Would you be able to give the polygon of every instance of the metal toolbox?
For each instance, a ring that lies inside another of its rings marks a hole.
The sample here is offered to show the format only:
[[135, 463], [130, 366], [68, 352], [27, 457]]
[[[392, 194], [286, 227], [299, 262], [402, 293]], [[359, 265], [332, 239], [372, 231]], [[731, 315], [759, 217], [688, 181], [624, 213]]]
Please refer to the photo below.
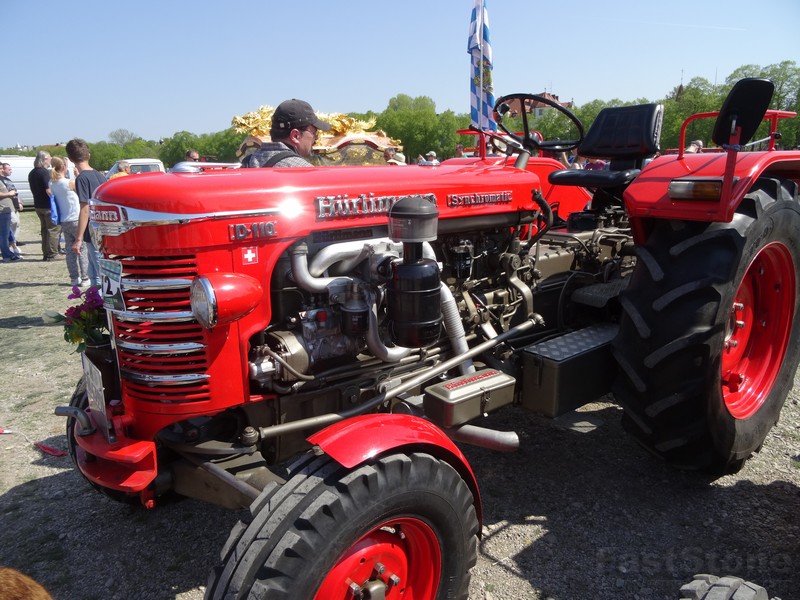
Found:
[[597, 399], [610, 391], [617, 367], [610, 350], [610, 344], [617, 332], [618, 326], [614, 324], [601, 324], [582, 329], [526, 347], [523, 352], [523, 369], [522, 404], [525, 408], [548, 417], [556, 417]]
[[515, 378], [494, 369], [484, 369], [425, 388], [423, 403], [426, 415], [435, 423], [446, 428], [459, 426], [495, 409], [513, 403]]

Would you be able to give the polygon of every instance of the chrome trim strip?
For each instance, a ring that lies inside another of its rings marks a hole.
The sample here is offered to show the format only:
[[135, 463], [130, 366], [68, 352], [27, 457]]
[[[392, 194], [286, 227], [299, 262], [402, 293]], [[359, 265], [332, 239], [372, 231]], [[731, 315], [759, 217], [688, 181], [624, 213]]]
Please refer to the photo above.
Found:
[[142, 226], [151, 226], [185, 224], [213, 220], [221, 220], [236, 217], [244, 217], [253, 218], [268, 215], [277, 215], [281, 213], [281, 208], [268, 208], [253, 210], [245, 210], [187, 214], [172, 213], [142, 210], [98, 201], [92, 198], [89, 205], [106, 206], [114, 206], [119, 209], [122, 222], [93, 222], [100, 230], [103, 235], [119, 235], [135, 227]]
[[159, 355], [180, 354], [185, 354], [203, 351], [206, 349], [206, 345], [201, 343], [191, 342], [175, 344], [165, 343], [140, 343], [123, 340], [117, 340], [117, 347], [130, 352], [153, 354]]
[[124, 290], [142, 290], [167, 289], [190, 288], [192, 281], [191, 279], [143, 279], [121, 278], [121, 285]]
[[207, 374], [182, 374], [160, 375], [149, 375], [131, 371], [125, 369], [121, 369], [121, 374], [124, 379], [144, 384], [166, 386], [175, 385], [175, 386], [194, 383], [201, 383], [206, 381], [211, 377]]
[[195, 321], [194, 317], [191, 311], [157, 312], [127, 311], [123, 311], [107, 309], [115, 315], [118, 320], [132, 322], [147, 322], [151, 321], [166, 322], [176, 322]]

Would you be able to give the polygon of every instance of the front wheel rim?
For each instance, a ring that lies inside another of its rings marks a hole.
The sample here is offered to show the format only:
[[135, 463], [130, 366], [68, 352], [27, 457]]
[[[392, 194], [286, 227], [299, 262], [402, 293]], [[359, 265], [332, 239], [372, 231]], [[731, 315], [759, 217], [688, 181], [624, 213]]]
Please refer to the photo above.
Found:
[[750, 264], [736, 292], [728, 320], [721, 363], [722, 393], [727, 410], [735, 419], [745, 419], [751, 417], [761, 408], [774, 385], [785, 355], [794, 315], [796, 281], [792, 256], [786, 246], [778, 243], [772, 243], [762, 248]]
[[341, 556], [323, 581], [315, 596], [315, 600], [326, 600], [359, 597], [358, 593], [369, 592], [369, 597], [380, 596], [369, 590], [380, 591], [387, 600], [421, 600], [435, 597], [441, 573], [441, 551], [437, 536], [429, 525], [417, 518], [406, 517], [385, 521], [364, 535]]

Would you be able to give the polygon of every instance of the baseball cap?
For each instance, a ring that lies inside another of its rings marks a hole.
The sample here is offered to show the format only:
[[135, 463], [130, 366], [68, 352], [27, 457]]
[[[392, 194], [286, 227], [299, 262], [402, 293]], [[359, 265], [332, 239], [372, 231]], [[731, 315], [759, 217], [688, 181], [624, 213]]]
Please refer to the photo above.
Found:
[[280, 131], [287, 132], [293, 129], [300, 129], [309, 125], [313, 125], [318, 129], [324, 131], [330, 131], [331, 125], [319, 119], [310, 104], [304, 101], [296, 99], [291, 99], [283, 102], [276, 108], [273, 114], [272, 119], [271, 131]]
[[431, 157], [436, 158], [436, 154], [435, 151], [430, 150], [426, 155], [426, 157]]

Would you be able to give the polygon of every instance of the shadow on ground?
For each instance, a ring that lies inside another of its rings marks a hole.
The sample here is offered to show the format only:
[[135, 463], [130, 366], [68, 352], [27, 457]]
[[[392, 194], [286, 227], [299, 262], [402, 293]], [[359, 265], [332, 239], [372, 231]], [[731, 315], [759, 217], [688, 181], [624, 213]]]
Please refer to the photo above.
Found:
[[[97, 492], [71, 468], [70, 457], [42, 456], [36, 463], [56, 472], [14, 487], [0, 497], [0, 514], [4, 539], [14, 542], [0, 545], [0, 565], [18, 568], [38, 580], [58, 599], [102, 600], [135, 598], [152, 600], [173, 599], [178, 595], [205, 585], [210, 571], [218, 560], [220, 550], [238, 517], [237, 513], [188, 499], [165, 504], [151, 511], [118, 503]], [[66, 450], [65, 436], [57, 436], [40, 442], [50, 447]], [[192, 598], [203, 597], [196, 590]]]
[[517, 453], [502, 455], [474, 448], [465, 448], [481, 488], [485, 530], [478, 569], [496, 597], [504, 597], [504, 581], [517, 578], [527, 580], [532, 587], [556, 599], [678, 598], [680, 586], [698, 573], [739, 576], [765, 586], [772, 597], [793, 598], [800, 587], [799, 553], [800, 531], [800, 490], [792, 483], [780, 481], [760, 486], [740, 477], [726, 477], [713, 484], [700, 474], [676, 471], [647, 454], [620, 428], [618, 408], [610, 407], [591, 415], [601, 426], [586, 428], [583, 433], [559, 427], [557, 423], [517, 410], [491, 417], [486, 425], [520, 432], [521, 448]]

